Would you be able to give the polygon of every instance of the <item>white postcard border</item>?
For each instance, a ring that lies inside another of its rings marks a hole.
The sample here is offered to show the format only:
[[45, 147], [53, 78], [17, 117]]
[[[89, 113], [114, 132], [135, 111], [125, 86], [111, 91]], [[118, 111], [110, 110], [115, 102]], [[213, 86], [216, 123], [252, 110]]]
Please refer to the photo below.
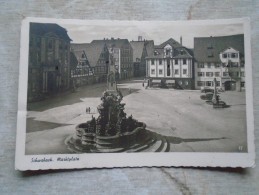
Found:
[[[22, 21], [20, 49], [20, 63], [19, 78], [18, 103], [17, 126], [16, 149], [15, 168], [22, 171], [28, 170], [51, 169], [93, 168], [101, 168], [105, 167], [109, 168], [114, 167], [146, 167], [161, 166], [214, 167], [255, 167], [255, 161], [254, 127], [253, 104], [252, 66], [251, 55], [251, 43], [250, 22], [249, 18], [218, 20], [186, 21], [154, 21], [158, 23], [170, 23], [180, 25], [192, 24], [197, 25], [235, 24], [243, 24], [244, 28], [245, 44], [245, 55], [246, 69], [245, 73], [246, 79], [246, 89], [247, 135], [248, 153], [218, 153], [191, 152], [146, 153], [116, 153], [72, 154], [38, 155], [25, 155], [26, 127], [27, 86], [28, 70], [29, 28], [29, 22], [48, 23], [71, 24], [77, 23], [78, 25], [95, 24], [101, 20], [79, 20], [61, 19], [39, 18], [27, 18]], [[106, 21], [101, 21], [109, 25], [115, 24], [113, 22], [126, 24], [133, 23], [140, 23], [147, 24], [152, 21], [120, 21], [108, 20]], [[42, 161], [40, 162], [34, 159]]]

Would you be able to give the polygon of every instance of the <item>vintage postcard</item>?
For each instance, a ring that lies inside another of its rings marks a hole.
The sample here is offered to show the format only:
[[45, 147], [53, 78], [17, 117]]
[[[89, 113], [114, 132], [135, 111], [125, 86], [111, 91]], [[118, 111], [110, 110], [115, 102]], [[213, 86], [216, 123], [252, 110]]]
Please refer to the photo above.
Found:
[[221, 20], [187, 21], [131, 21], [87, 20], [67, 20], [43, 18], [26, 18], [22, 23], [21, 34], [19, 88], [16, 155], [15, 167], [19, 170], [58, 169], [85, 168], [159, 166], [230, 167], [253, 167], [255, 163], [253, 100], [250, 30], [249, 18]]

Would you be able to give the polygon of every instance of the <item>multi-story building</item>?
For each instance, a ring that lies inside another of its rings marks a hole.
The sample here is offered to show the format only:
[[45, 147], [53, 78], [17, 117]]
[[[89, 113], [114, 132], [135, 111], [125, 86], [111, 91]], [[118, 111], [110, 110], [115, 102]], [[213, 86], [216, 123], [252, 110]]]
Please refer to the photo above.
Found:
[[225, 90], [237, 90], [239, 91], [245, 88], [245, 71], [244, 64], [245, 66], [244, 55], [244, 37], [243, 33], [238, 35], [215, 37], [202, 37], [194, 38], [194, 47], [195, 69], [195, 89], [210, 88], [214, 88], [214, 83], [213, 81], [216, 77], [216, 87]]
[[135, 77], [144, 76], [146, 76], [146, 57], [148, 57], [148, 52], [151, 56], [152, 55], [154, 48], [154, 42], [149, 40], [143, 40], [141, 35], [138, 37], [138, 41], [131, 41], [130, 43], [132, 47], [133, 51], [133, 57], [134, 75]]
[[29, 55], [28, 78], [28, 102], [35, 101], [45, 98], [47, 96], [69, 89], [70, 85], [70, 42], [71, 40], [67, 34], [67, 30], [56, 24], [40, 23], [30, 23], [29, 46]]
[[76, 56], [78, 63], [76, 69], [71, 70], [71, 76], [74, 83], [74, 84], [79, 85], [83, 85], [92, 83], [97, 82], [101, 82], [106, 81], [109, 62], [109, 51], [105, 43], [99, 42], [94, 42], [90, 43], [76, 44], [71, 44], [72, 51], [75, 56]]
[[187, 89], [194, 89], [193, 68], [193, 59], [192, 50], [182, 46], [182, 41], [180, 43], [171, 38], [160, 45], [154, 47], [153, 55], [147, 57], [146, 60], [147, 68], [146, 73], [147, 71], [147, 77], [149, 80], [149, 86], [153, 86], [157, 85], [162, 86], [164, 85], [169, 86], [176, 88]]
[[112, 47], [115, 53], [114, 54], [116, 66], [116, 77], [120, 79], [125, 79], [133, 77], [133, 53], [132, 48], [128, 40], [126, 39], [113, 39], [115, 38], [107, 39], [106, 38], [102, 40], [94, 40], [90, 43], [92, 44], [93, 42], [94, 44], [99, 43], [100, 45], [100, 43], [104, 44], [105, 43], [109, 50], [110, 50]]

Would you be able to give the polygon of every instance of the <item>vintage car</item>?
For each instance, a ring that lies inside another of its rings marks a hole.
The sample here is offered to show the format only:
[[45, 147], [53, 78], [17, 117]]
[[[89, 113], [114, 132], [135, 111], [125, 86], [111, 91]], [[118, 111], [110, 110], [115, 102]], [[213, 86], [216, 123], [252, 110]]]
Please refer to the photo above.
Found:
[[201, 99], [204, 100], [211, 101], [213, 97], [213, 93], [209, 92], [208, 93], [204, 93], [206, 94], [200, 96]]

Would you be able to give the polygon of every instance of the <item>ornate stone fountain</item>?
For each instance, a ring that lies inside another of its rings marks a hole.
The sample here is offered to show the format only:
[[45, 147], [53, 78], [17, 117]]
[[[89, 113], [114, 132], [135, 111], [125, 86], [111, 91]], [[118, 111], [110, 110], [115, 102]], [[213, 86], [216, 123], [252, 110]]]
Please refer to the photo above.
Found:
[[[113, 61], [112, 52], [110, 56], [109, 72], [107, 79], [107, 90], [103, 94], [101, 98], [101, 104], [97, 108], [99, 115], [96, 119], [95, 117], [85, 123], [82, 123], [76, 126], [76, 131], [74, 135], [68, 137], [65, 142], [69, 149], [75, 152], [121, 152], [125, 151], [130, 152], [134, 152], [143, 150], [149, 147], [159, 140], [159, 136], [155, 136], [155, 133], [145, 130], [146, 125], [143, 123], [138, 121], [131, 116], [127, 117], [126, 113], [124, 112], [124, 108], [125, 104], [121, 102], [123, 98], [122, 94], [117, 88], [115, 77], [115, 67]], [[162, 150], [161, 146], [158, 145], [157, 150]]]

